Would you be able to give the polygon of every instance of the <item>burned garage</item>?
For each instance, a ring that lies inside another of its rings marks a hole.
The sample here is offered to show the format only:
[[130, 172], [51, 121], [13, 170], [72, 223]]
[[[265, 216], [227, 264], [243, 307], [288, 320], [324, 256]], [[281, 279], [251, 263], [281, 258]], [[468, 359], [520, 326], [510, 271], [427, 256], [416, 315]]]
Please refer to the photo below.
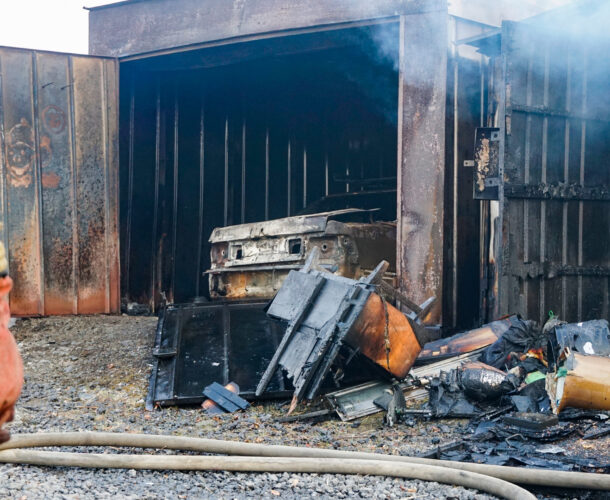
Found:
[[[603, 0], [576, 0], [552, 9], [442, 0], [322, 1], [127, 0], [89, 8], [89, 56], [0, 47], [0, 137], [2, 242], [8, 254], [0, 280], [16, 323], [14, 331], [25, 360], [24, 416], [8, 426], [14, 436], [0, 447], [0, 462], [132, 469], [152, 479], [155, 470], [231, 471], [248, 480], [257, 472], [281, 476], [274, 485], [205, 490], [211, 496], [239, 495], [373, 497], [451, 497], [450, 485], [427, 491], [424, 479], [508, 498], [600, 497], [610, 489], [610, 328], [610, 136], [608, 7]], [[30, 387], [47, 387], [47, 360], [36, 374], [32, 365], [46, 359], [47, 341], [65, 353], [80, 375], [61, 375], [60, 408], [49, 414]], [[64, 445], [160, 448], [197, 452], [197, 456], [46, 455], [18, 448]], [[311, 473], [403, 477], [380, 490], [383, 478], [345, 490], [319, 490]], [[76, 421], [91, 413], [85, 436], [68, 433], [26, 435], [40, 411], [60, 431], [62, 416]], [[117, 403], [116, 417], [106, 409]]]

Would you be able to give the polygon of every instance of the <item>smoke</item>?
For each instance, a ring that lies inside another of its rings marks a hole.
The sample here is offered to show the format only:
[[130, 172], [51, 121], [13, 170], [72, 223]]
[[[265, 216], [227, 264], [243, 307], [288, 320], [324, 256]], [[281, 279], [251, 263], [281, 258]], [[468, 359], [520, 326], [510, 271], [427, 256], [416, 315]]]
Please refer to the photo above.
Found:
[[566, 5], [537, 16], [527, 19], [523, 22], [539, 32], [546, 32], [550, 35], [569, 37], [580, 42], [610, 42], [610, 33], [608, 29], [610, 25], [610, 3], [606, 0], [576, 0]]

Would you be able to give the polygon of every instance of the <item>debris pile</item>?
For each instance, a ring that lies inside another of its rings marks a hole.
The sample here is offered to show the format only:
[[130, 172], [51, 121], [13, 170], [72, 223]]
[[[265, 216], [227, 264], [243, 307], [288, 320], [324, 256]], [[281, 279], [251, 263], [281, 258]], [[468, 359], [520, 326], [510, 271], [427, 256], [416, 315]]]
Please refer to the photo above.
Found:
[[[610, 434], [610, 330], [604, 319], [569, 325], [552, 314], [544, 326], [512, 314], [476, 329], [439, 339], [420, 323], [436, 300], [433, 296], [418, 306], [388, 283], [388, 262], [383, 260], [365, 276], [334, 274], [322, 256], [324, 249], [311, 243], [299, 270], [281, 265], [282, 277], [264, 290], [280, 286], [270, 302], [261, 301], [260, 276], [255, 278], [247, 264], [245, 292], [253, 285], [250, 300], [216, 300], [166, 306], [159, 320], [147, 406], [200, 402], [209, 415], [248, 409], [248, 400], [276, 398], [292, 401], [281, 422], [328, 419], [335, 415], [346, 422], [383, 412], [386, 426], [415, 425], [415, 420], [451, 418], [469, 419], [464, 439], [426, 451], [420, 456], [503, 465], [507, 464], [610, 472], [610, 460], [568, 459], [562, 446], [539, 446], [578, 433], [585, 440]], [[241, 234], [236, 254], [229, 240], [223, 248], [226, 256], [232, 256], [231, 280], [240, 281], [237, 260], [249, 261], [245, 256], [256, 257], [256, 272], [265, 272], [264, 255]], [[292, 241], [293, 232], [272, 244]], [[309, 406], [304, 413], [293, 414], [298, 405]]]

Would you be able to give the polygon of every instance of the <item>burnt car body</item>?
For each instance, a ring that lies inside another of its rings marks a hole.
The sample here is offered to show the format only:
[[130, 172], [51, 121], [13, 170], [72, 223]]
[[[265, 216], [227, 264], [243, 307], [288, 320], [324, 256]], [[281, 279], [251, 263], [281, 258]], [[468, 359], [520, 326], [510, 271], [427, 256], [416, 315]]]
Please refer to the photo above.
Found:
[[[211, 268], [206, 272], [209, 276], [209, 292], [212, 299], [272, 298], [290, 271], [301, 268], [313, 247], [319, 248], [319, 266], [346, 277], [357, 279], [368, 274], [380, 260], [386, 260], [391, 263], [396, 263], [396, 222], [371, 222], [373, 211], [354, 209], [348, 209], [226, 227], [214, 229], [210, 238], [211, 248]], [[389, 273], [390, 279], [396, 274], [392, 266]], [[368, 218], [370, 222], [362, 222]]]

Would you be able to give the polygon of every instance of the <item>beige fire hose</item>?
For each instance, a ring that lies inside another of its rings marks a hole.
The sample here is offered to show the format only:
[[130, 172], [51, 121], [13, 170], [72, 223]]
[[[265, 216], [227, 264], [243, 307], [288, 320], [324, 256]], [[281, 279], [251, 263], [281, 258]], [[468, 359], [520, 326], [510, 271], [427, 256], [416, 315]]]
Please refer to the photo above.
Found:
[[[506, 498], [523, 499], [535, 499], [533, 495], [512, 483], [552, 487], [610, 490], [610, 476], [601, 474], [509, 467], [358, 452], [236, 442], [210, 439], [155, 435], [83, 432], [14, 435], [10, 441], [0, 446], [0, 463], [15, 463], [48, 466], [65, 466], [99, 468], [120, 468], [158, 470], [201, 470], [257, 472], [330, 473], [380, 475], [441, 482], [475, 489]], [[98, 454], [22, 450], [24, 448], [53, 446], [104, 446], [167, 449], [242, 456], [205, 456]]]

